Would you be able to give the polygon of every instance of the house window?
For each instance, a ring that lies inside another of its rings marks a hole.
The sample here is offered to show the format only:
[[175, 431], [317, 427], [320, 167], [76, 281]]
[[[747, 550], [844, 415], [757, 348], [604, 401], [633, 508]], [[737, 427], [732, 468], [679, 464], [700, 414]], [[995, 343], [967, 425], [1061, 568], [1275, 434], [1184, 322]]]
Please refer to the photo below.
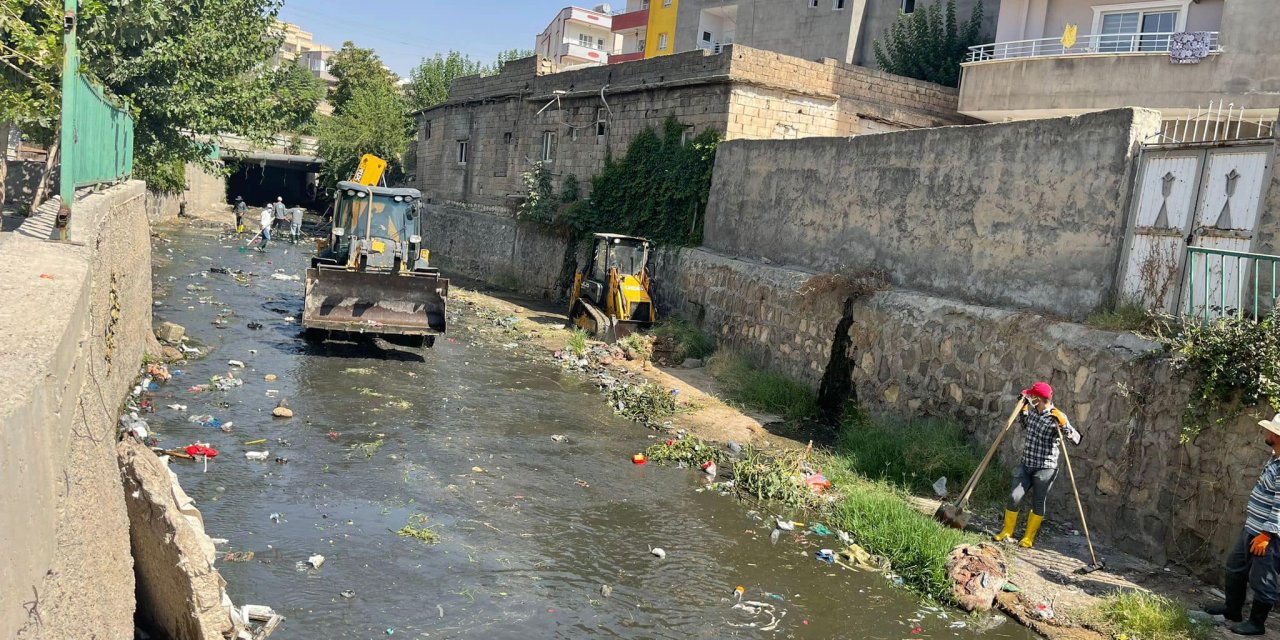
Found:
[[819, 0], [809, 0], [808, 5], [811, 8], [817, 8], [819, 3]]
[[663, 2], [662, 6], [664, 7], [668, 7], [672, 5], [672, 0], [663, 0]]
[[833, 0], [833, 10], [842, 10], [845, 5], [845, 0]]
[[602, 50], [604, 50], [604, 47], [605, 43], [604, 39], [601, 38], [597, 40], [597, 49]]
[[915, 0], [901, 0], [900, 6], [902, 13], [907, 14], [913, 13], [915, 9]]
[[637, 44], [637, 52], [644, 52], [646, 47], [646, 42], [644, 38], [639, 38]]
[[554, 162], [555, 155], [556, 133], [552, 131], [544, 131], [542, 139], [542, 149], [541, 160], [544, 162]]
[[682, 125], [681, 139], [680, 142], [682, 146], [687, 145], [693, 138], [693, 125]]
[[702, 34], [702, 40], [705, 42], [710, 43], [713, 35], [709, 32], [705, 31]]
[[505, 132], [503, 136], [503, 140], [504, 144], [510, 144], [512, 141], [512, 132]]
[[668, 42], [668, 33], [662, 33], [659, 37], [658, 50], [666, 50]]
[[579, 34], [579, 45], [588, 48], [594, 48], [593, 45], [594, 40], [591, 35], [583, 34]]
[[426, 120], [424, 128], [424, 139], [431, 139], [431, 120]]
[[469, 152], [469, 141], [463, 140], [458, 142], [457, 164], [462, 165], [467, 164]]
[[599, 137], [605, 136], [607, 132], [607, 124], [606, 113], [603, 108], [596, 108], [596, 135]]
[[1185, 26], [1184, 3], [1172, 5], [1167, 2], [1154, 2], [1146, 6], [1138, 5], [1106, 6], [1095, 7], [1095, 31], [1098, 35], [1097, 51], [1106, 53], [1161, 52], [1168, 51], [1170, 44], [1170, 34], [1182, 30]]

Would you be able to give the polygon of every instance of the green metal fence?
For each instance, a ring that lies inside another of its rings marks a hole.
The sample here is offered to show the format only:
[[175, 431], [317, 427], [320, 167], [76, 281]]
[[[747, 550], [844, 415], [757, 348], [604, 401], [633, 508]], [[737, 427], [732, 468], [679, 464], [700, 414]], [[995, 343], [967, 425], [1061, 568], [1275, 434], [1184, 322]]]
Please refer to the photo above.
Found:
[[1279, 256], [1201, 247], [1188, 247], [1186, 268], [1186, 281], [1187, 292], [1184, 312], [1186, 317], [1200, 319], [1205, 322], [1227, 315], [1257, 319], [1275, 309]]
[[63, 147], [61, 175], [71, 180], [73, 188], [118, 181], [126, 178], [132, 173], [134, 128], [132, 119], [126, 108], [109, 97], [103, 89], [81, 74], [71, 85], [74, 89], [70, 118], [64, 121], [64, 126], [69, 126], [73, 132], [71, 148]]

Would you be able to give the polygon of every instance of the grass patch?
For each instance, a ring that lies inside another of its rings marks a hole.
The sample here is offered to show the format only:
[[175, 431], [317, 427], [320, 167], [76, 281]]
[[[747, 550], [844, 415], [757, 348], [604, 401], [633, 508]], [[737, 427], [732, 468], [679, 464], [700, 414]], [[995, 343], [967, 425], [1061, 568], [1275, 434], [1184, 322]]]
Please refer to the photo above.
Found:
[[568, 339], [566, 347], [576, 356], [580, 358], [586, 353], [587, 349], [589, 336], [584, 330], [575, 328], [571, 333]]
[[427, 517], [423, 514], [416, 514], [411, 516], [409, 522], [396, 532], [398, 536], [411, 538], [415, 539], [425, 544], [436, 544], [441, 541], [439, 535], [432, 530], [427, 524]]
[[362, 443], [356, 443], [349, 446], [349, 455], [360, 454], [367, 458], [372, 458], [385, 442], [382, 438], [374, 441]]
[[1113, 331], [1141, 331], [1151, 327], [1152, 319], [1145, 306], [1132, 301], [1125, 301], [1116, 305], [1114, 309], [1103, 309], [1090, 314], [1085, 320], [1085, 325], [1095, 329]]
[[687, 321], [677, 316], [672, 316], [664, 319], [655, 325], [651, 332], [654, 337], [668, 342], [674, 346], [673, 357], [677, 364], [689, 358], [705, 359], [715, 351], [716, 347], [714, 338]]
[[746, 359], [735, 355], [719, 357], [713, 362], [712, 373], [721, 383], [723, 390], [729, 399], [746, 407], [778, 415], [788, 421], [796, 422], [814, 418], [818, 412], [817, 397], [810, 388], [782, 374], [753, 367]]
[[1089, 623], [1117, 638], [1122, 637], [1145, 640], [1206, 640], [1212, 636], [1212, 625], [1192, 620], [1188, 615], [1185, 607], [1171, 600], [1154, 594], [1138, 592], [1118, 592], [1108, 596], [1091, 613]]
[[[957, 495], [985, 454], [968, 441], [962, 428], [957, 422], [934, 418], [906, 420], [874, 420], [858, 412], [852, 412], [844, 422], [835, 446], [836, 453], [847, 461], [850, 469], [870, 479], [889, 482], [914, 493], [933, 496], [932, 484], [941, 476], [947, 476], [949, 494]], [[1007, 495], [1009, 471], [994, 459], [975, 489], [973, 500], [980, 502], [998, 502]]]

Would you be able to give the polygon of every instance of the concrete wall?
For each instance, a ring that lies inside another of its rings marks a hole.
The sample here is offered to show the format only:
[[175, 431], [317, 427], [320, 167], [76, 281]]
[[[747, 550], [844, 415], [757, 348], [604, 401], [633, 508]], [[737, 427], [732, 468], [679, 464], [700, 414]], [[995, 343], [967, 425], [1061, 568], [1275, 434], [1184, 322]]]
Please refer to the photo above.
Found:
[[132, 638], [134, 607], [129, 527], [114, 449], [118, 404], [131, 386], [151, 334], [150, 245], [143, 183], [134, 181], [85, 197], [75, 205], [79, 245], [44, 242], [41, 225], [51, 226], [52, 219], [32, 218], [17, 232], [0, 236], [0, 294], [6, 301], [6, 313], [1, 314], [0, 383], [7, 390], [0, 402], [0, 566], [0, 638]]
[[422, 218], [424, 243], [431, 252], [432, 265], [442, 269], [449, 275], [458, 275], [483, 281], [538, 298], [556, 298], [561, 295], [560, 276], [568, 240], [536, 224], [520, 223], [507, 216], [434, 205], [428, 205]]
[[186, 190], [178, 194], [161, 194], [148, 191], [146, 198], [146, 212], [151, 223], [169, 222], [177, 219], [179, 215], [190, 215], [220, 208], [227, 208], [226, 195], [226, 178], [206, 172], [196, 164], [187, 164], [185, 168]]
[[[728, 138], [791, 138], [838, 135], [973, 122], [955, 113], [955, 90], [833, 61], [813, 62], [769, 52], [734, 46], [717, 56], [694, 52], [622, 64], [550, 74], [546, 63], [532, 58], [508, 63], [499, 75], [457, 79], [452, 88], [450, 101], [418, 115], [416, 184], [428, 199], [443, 203], [463, 203], [493, 211], [513, 210], [525, 193], [520, 175], [543, 156], [544, 134], [556, 136], [548, 165], [559, 178], [575, 173], [588, 188], [587, 179], [599, 171], [608, 153], [622, 154], [635, 135], [673, 115], [694, 133], [713, 128]], [[459, 142], [467, 141], [468, 157], [459, 163]]]
[[717, 11], [729, 7], [736, 7], [736, 29], [733, 42], [746, 47], [775, 52], [811, 61], [828, 58], [848, 63], [854, 62], [854, 52], [866, 0], [845, 0], [843, 9], [835, 9], [834, 0], [819, 0], [817, 7], [810, 7], [808, 0], [778, 2], [774, 0], [740, 0], [735, 3], [726, 3], [719, 0], [681, 0], [675, 38], [677, 52], [695, 51], [701, 46], [701, 34], [704, 27], [703, 12], [707, 10]]
[[[962, 420], [976, 442], [989, 442], [1002, 424], [1019, 389], [1044, 378], [1055, 387], [1055, 402], [1084, 434], [1083, 444], [1070, 452], [1092, 532], [1102, 541], [1158, 563], [1176, 563], [1210, 578], [1219, 576], [1221, 558], [1237, 537], [1249, 491], [1267, 457], [1251, 418], [1205, 432], [1194, 444], [1179, 446], [1180, 418], [1190, 390], [1185, 381], [1175, 378], [1167, 361], [1142, 357], [1158, 346], [1129, 334], [1098, 331], [1029, 313], [991, 308], [897, 289], [854, 303], [846, 357], [854, 363], [852, 385], [864, 408], [898, 417], [930, 415]], [[815, 274], [695, 249], [663, 253], [654, 261], [659, 304], [690, 319], [715, 336], [722, 347], [747, 355], [755, 365], [783, 372], [817, 388], [830, 357], [845, 295], [834, 291], [805, 296], [797, 292]], [[1070, 492], [1064, 486], [1052, 494], [1048, 514], [1055, 521], [1077, 522]], [[1002, 446], [1001, 457], [1015, 464], [1023, 443], [1019, 434]]]
[[883, 135], [779, 141], [733, 141], [720, 146], [704, 229], [704, 245], [716, 251], [823, 271], [882, 269], [896, 285], [985, 304], [1027, 307], [1071, 318], [1081, 318], [1109, 300], [1123, 246], [1137, 143], [1159, 127], [1159, 115], [1141, 110], [1119, 110], [1076, 118], [906, 131]]
[[[1077, 25], [1081, 36], [1094, 33], [1095, 7], [1103, 11], [1108, 11], [1108, 5], [1132, 5], [1134, 0], [1052, 0], [1048, 2], [1029, 0], [1003, 0], [999, 6], [999, 28], [995, 42], [1042, 38], [1055, 38], [1061, 35], [1067, 23]], [[1219, 31], [1225, 0], [1200, 0], [1193, 3], [1188, 0], [1170, 0], [1167, 4], [1185, 11], [1185, 30], [1192, 31], [1198, 30]]]
[[[1280, 56], [1274, 46], [1274, 37], [1268, 26], [1280, 19], [1280, 4], [1270, 0], [1232, 0], [1228, 3], [1191, 4], [1197, 23], [1219, 32], [1223, 53], [1214, 54], [1196, 64], [1170, 65], [1167, 54], [1137, 54], [1028, 58], [973, 63], [965, 66], [960, 96], [960, 111], [986, 120], [997, 121], [1009, 117], [1042, 117], [1136, 105], [1176, 115], [1219, 101], [1266, 112], [1274, 119], [1280, 100]], [[1221, 28], [1208, 25], [1220, 8]], [[1051, 37], [1061, 34], [1061, 26], [1045, 27]], [[1080, 24], [1081, 36], [1088, 32], [1090, 22]]]

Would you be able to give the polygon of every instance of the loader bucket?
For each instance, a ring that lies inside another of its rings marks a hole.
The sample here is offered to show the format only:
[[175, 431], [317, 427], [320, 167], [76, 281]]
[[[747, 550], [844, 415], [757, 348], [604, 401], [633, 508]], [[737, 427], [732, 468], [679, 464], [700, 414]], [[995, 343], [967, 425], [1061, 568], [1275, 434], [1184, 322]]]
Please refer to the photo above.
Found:
[[443, 334], [446, 328], [445, 309], [448, 281], [435, 273], [390, 274], [385, 272], [348, 270], [344, 268], [321, 265], [307, 270], [306, 277], [303, 328], [369, 334], [421, 336]]

